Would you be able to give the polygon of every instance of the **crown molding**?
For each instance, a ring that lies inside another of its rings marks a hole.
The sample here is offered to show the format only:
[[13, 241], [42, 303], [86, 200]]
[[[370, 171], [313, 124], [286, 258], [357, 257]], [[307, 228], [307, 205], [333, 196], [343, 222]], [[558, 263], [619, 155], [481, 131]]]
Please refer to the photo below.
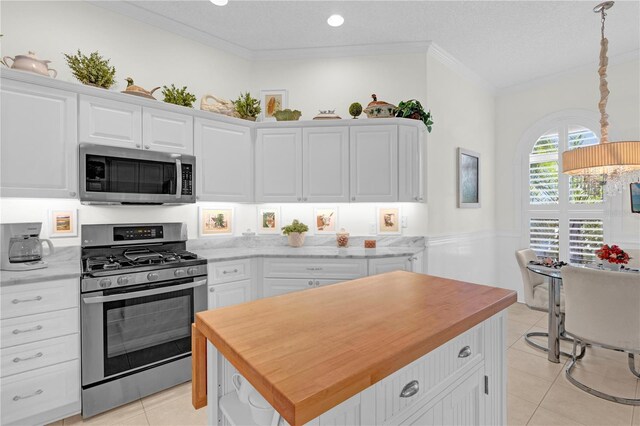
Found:
[[253, 51], [253, 59], [259, 61], [290, 59], [299, 59], [322, 58], [338, 57], [361, 56], [426, 53], [432, 44], [430, 41], [420, 41], [418, 42], [408, 42], [377, 44], [357, 45], [326, 47], [315, 47]]
[[494, 86], [474, 71], [465, 65], [441, 47], [435, 43], [431, 42], [427, 53], [429, 54], [434, 58], [460, 75], [483, 87], [491, 93], [495, 95], [497, 91], [496, 87]]

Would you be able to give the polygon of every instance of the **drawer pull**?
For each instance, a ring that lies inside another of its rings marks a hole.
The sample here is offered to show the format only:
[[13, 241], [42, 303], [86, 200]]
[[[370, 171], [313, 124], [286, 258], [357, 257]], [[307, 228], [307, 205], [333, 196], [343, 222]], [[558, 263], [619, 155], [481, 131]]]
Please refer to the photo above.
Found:
[[418, 393], [419, 389], [419, 382], [416, 380], [414, 380], [405, 385], [400, 394], [401, 399], [402, 398], [408, 398], [413, 396]]
[[43, 356], [43, 354], [42, 352], [38, 352], [38, 353], [34, 355], [29, 357], [21, 358], [17, 357], [13, 359], [13, 362], [16, 363], [23, 361], [25, 361], [38, 358]]
[[313, 280], [309, 280], [308, 283], [309, 286], [313, 286], [314, 284]]
[[28, 332], [37, 331], [42, 329], [43, 328], [41, 325], [37, 325], [37, 326], [27, 329], [19, 330], [21, 329], [14, 329], [12, 332], [12, 333], [17, 335], [18, 334]]
[[22, 303], [27, 302], [38, 301], [42, 300], [42, 296], [36, 296], [35, 298], [27, 299], [13, 299], [12, 302], [14, 304]]
[[471, 353], [471, 348], [468, 346], [464, 346], [460, 351], [458, 355], [458, 358], [466, 358], [470, 356], [472, 352]]
[[39, 395], [43, 393], [43, 391], [42, 389], [38, 389], [33, 393], [25, 396], [17, 395], [13, 397], [13, 401], [20, 401], [18, 400], [26, 399]]
[[238, 273], [238, 269], [234, 269], [229, 271], [228, 270], [224, 270], [223, 273], [224, 274], [234, 273]]

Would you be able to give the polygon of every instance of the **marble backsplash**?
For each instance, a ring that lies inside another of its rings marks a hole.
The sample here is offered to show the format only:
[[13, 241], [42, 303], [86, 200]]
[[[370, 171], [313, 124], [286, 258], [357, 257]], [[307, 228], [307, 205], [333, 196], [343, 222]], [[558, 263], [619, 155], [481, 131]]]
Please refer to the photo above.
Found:
[[[254, 248], [288, 246], [288, 241], [286, 236], [276, 235], [261, 235], [259, 236], [223, 237], [191, 239], [187, 242], [187, 249], [193, 250], [202, 249], [233, 248]], [[349, 240], [349, 247], [364, 247], [364, 240], [377, 240], [377, 247], [425, 247], [425, 238], [421, 236], [410, 237], [406, 236], [351, 236]], [[306, 236], [304, 247], [336, 247], [336, 236]]]

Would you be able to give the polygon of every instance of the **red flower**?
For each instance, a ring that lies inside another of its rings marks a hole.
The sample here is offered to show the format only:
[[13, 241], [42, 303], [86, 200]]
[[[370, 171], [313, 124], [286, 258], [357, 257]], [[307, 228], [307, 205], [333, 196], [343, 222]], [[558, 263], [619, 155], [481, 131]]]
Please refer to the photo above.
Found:
[[611, 246], [604, 244], [600, 249], [595, 252], [599, 259], [604, 260], [610, 263], [621, 264], [627, 264], [630, 258], [629, 255], [616, 245]]

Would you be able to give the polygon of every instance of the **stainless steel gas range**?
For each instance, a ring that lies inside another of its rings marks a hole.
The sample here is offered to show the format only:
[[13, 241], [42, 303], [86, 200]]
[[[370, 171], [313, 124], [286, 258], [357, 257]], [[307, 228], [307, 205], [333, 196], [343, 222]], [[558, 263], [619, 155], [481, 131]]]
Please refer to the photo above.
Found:
[[207, 261], [186, 250], [187, 231], [185, 224], [179, 223], [148, 224], [82, 225], [82, 269], [81, 292], [82, 346], [82, 417], [88, 417], [191, 379], [191, 327], [195, 312], [205, 310], [207, 305]]

